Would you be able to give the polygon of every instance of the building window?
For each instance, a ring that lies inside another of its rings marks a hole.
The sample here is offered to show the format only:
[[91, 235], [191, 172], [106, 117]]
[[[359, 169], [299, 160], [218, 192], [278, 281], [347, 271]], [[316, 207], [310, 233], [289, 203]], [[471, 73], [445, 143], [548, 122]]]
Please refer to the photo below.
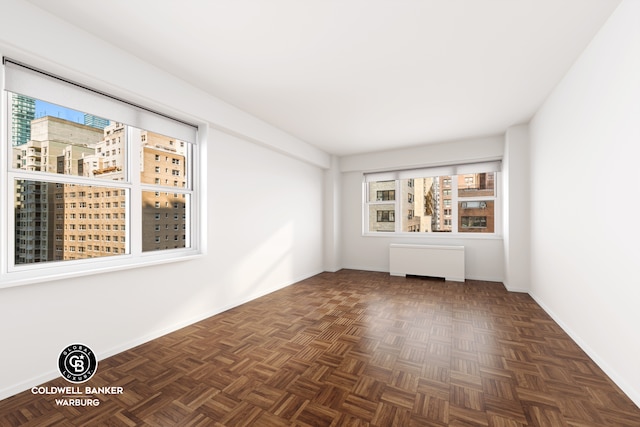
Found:
[[395, 220], [395, 212], [392, 210], [379, 210], [381, 211], [377, 211], [377, 221], [380, 222], [394, 222]]
[[376, 192], [376, 200], [381, 201], [391, 200], [395, 200], [395, 190], [379, 190], [377, 191]]
[[[406, 170], [365, 174], [363, 187], [364, 195], [364, 233], [392, 232], [397, 233], [439, 233], [456, 234], [465, 233], [497, 234], [499, 220], [497, 181], [499, 174], [500, 161], [471, 164], [446, 166], [411, 170]], [[387, 194], [400, 194], [399, 198], [387, 199], [380, 196]], [[397, 222], [388, 218], [400, 218]]]
[[[2, 191], [1, 210], [14, 209], [8, 221], [0, 225], [2, 234], [0, 256], [7, 257], [0, 265], [0, 287], [90, 273], [95, 264], [79, 263], [83, 258], [107, 258], [100, 268], [117, 270], [126, 262], [127, 267], [188, 258], [200, 254], [198, 230], [200, 195], [197, 191], [199, 149], [197, 127], [136, 106], [14, 62], [4, 58], [6, 104], [2, 110], [8, 116], [4, 122], [11, 128], [3, 134], [3, 158], [12, 159], [0, 165], [0, 174], [11, 185]], [[168, 217], [169, 208], [179, 206], [185, 214], [178, 220], [183, 228], [178, 238], [182, 244], [171, 247], [172, 251], [156, 251], [152, 257], [142, 255], [151, 249], [156, 222]], [[88, 239], [95, 243], [86, 250], [55, 243]], [[160, 158], [171, 159], [175, 169], [162, 171], [153, 164]], [[84, 234], [86, 229], [108, 231], [110, 235]], [[162, 204], [152, 199], [155, 194], [163, 194]], [[87, 117], [109, 117], [100, 121], [87, 121]], [[40, 100], [40, 90], [47, 94], [47, 102]], [[166, 193], [167, 183], [171, 176], [171, 193]], [[49, 263], [47, 270], [36, 266]], [[46, 115], [45, 112], [58, 111], [56, 115]], [[103, 153], [111, 153], [108, 163]], [[36, 223], [38, 234], [31, 233]], [[18, 136], [8, 140], [6, 134]]]
[[463, 229], [470, 228], [476, 228], [483, 229], [487, 228], [487, 216], [461, 216], [461, 226]]

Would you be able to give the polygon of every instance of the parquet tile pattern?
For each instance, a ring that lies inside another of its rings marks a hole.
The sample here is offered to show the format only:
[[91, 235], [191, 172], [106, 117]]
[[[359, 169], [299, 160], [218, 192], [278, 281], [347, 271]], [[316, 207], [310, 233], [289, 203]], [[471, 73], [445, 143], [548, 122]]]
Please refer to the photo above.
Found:
[[[99, 397], [98, 407], [62, 407], [55, 404], [54, 396], [34, 395], [28, 391], [0, 402], [0, 426], [288, 426], [311, 427], [334, 426], [480, 426], [503, 427], [529, 426], [576, 427], [593, 426], [640, 427], [640, 410], [601, 371], [549, 316], [526, 294], [510, 293], [499, 283], [472, 281], [462, 283], [390, 276], [385, 273], [345, 270], [335, 273], [323, 273], [100, 362], [96, 376], [83, 386], [123, 386], [124, 394]], [[58, 379], [44, 386], [69, 386], [65, 380]]]

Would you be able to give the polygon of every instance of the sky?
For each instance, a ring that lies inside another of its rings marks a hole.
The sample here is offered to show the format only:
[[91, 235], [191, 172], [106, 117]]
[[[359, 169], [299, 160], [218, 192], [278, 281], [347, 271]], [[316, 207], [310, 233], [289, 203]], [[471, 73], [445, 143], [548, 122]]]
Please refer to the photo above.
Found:
[[64, 119], [78, 123], [84, 123], [84, 114], [77, 111], [46, 102], [36, 99], [35, 107], [36, 107], [35, 117], [39, 118], [47, 115]]

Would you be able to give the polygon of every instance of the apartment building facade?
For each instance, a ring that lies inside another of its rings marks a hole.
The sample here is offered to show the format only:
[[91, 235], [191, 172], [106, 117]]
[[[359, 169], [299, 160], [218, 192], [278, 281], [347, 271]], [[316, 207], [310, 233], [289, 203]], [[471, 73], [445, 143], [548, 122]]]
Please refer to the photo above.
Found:
[[140, 147], [140, 181], [154, 186], [183, 187], [186, 183], [184, 143], [159, 135], [135, 129], [126, 135], [126, 125], [113, 121], [103, 129], [46, 116], [31, 122], [31, 140], [13, 149], [14, 166], [24, 170], [95, 178], [106, 183], [92, 185], [63, 183], [47, 180], [20, 180], [15, 182], [15, 264], [20, 264], [101, 257], [123, 254], [129, 251], [127, 239], [127, 206], [134, 196], [142, 197], [143, 239], [143, 251], [185, 247], [186, 217], [186, 201], [184, 195], [169, 191], [142, 191], [139, 196], [112, 183], [126, 179], [125, 145], [128, 137]]

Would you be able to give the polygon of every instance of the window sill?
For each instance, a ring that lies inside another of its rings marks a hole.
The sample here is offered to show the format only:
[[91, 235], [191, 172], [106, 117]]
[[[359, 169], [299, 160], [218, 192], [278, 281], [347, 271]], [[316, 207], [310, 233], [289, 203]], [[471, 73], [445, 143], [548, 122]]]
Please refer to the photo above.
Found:
[[397, 232], [366, 232], [361, 234], [363, 237], [384, 238], [397, 238], [421, 240], [502, 240], [503, 236], [501, 234], [491, 233], [493, 234], [485, 233], [439, 233]]
[[115, 256], [111, 259], [95, 259], [79, 260], [70, 265], [70, 261], [51, 262], [40, 265], [30, 264], [23, 269], [17, 268], [13, 271], [3, 273], [0, 277], [0, 289], [26, 285], [93, 275], [163, 264], [190, 260], [199, 258], [205, 255], [201, 251], [193, 250], [177, 250], [169, 254], [165, 253], [161, 254], [151, 253], [135, 257], [129, 255]]

